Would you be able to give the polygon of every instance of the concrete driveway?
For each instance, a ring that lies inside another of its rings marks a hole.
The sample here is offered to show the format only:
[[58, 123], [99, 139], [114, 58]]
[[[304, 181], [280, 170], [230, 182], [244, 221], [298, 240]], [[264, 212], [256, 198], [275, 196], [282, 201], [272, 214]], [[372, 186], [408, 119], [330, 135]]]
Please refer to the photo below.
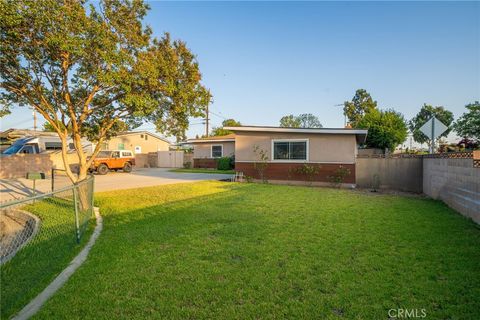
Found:
[[[218, 180], [231, 178], [233, 175], [219, 174], [183, 173], [169, 172], [170, 168], [139, 168], [130, 173], [116, 172], [110, 172], [105, 176], [95, 175], [95, 192], [137, 188], [151, 186], [207, 180]], [[32, 181], [21, 178], [19, 179], [0, 179], [0, 202], [27, 197], [32, 195]], [[38, 193], [43, 193], [51, 191], [51, 179], [45, 180], [37, 180], [36, 187]], [[56, 179], [55, 190], [69, 184], [69, 180], [65, 177], [61, 177]]]

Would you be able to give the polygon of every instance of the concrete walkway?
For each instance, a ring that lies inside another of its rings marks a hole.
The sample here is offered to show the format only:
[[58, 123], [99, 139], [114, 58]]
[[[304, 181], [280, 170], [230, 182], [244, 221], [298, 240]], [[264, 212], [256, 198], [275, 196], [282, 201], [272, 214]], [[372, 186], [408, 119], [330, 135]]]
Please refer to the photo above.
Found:
[[[128, 189], [169, 184], [191, 182], [206, 180], [217, 180], [230, 178], [233, 175], [219, 174], [189, 173], [182, 173], [170, 172], [171, 168], [139, 168], [130, 173], [116, 172], [110, 172], [105, 176], [95, 175], [95, 192], [107, 191], [123, 189]], [[24, 198], [33, 194], [32, 188], [33, 184], [31, 180], [23, 179], [12, 180], [0, 179], [0, 202]], [[36, 180], [36, 188], [38, 193], [43, 193], [51, 191], [51, 179]], [[67, 186], [69, 182], [68, 178], [64, 177], [56, 177], [55, 189]]]

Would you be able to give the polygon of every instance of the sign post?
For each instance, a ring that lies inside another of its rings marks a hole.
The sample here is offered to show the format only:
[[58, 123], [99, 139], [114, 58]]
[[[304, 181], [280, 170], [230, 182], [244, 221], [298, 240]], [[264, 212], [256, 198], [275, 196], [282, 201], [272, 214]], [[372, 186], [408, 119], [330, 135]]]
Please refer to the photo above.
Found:
[[434, 154], [435, 150], [435, 139], [437, 138], [447, 130], [448, 130], [448, 127], [446, 126], [434, 116], [431, 117], [419, 130], [426, 136], [430, 139], [431, 143], [430, 142], [429, 152]]
[[36, 194], [36, 180], [39, 179], [45, 179], [45, 173], [39, 172], [29, 172], [26, 174], [26, 178], [30, 180], [33, 180], [33, 195], [35, 198]]

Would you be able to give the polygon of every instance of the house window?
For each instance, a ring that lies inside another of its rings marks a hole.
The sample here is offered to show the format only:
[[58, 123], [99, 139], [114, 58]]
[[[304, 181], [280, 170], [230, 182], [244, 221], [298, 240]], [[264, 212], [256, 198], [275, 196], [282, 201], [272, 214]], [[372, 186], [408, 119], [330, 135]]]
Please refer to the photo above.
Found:
[[211, 157], [214, 158], [218, 158], [222, 157], [223, 153], [223, 146], [221, 145], [214, 145], [212, 146], [211, 147]]
[[273, 160], [307, 160], [308, 148], [308, 140], [277, 140], [273, 142]]
[[145, 140], [148, 140], [148, 135], [145, 135]]

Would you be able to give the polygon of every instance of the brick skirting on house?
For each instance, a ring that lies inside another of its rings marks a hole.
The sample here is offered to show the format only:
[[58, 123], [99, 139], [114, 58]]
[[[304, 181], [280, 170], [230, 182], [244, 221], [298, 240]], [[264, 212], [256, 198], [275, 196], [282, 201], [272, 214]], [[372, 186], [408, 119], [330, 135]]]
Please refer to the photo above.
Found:
[[211, 158], [203, 158], [195, 159], [194, 157], [193, 162], [193, 167], [196, 168], [207, 168], [216, 169], [217, 167], [217, 159]]
[[[269, 162], [264, 173], [267, 180], [275, 180], [306, 181], [306, 176], [298, 172], [298, 168], [302, 167], [305, 163], [275, 163]], [[355, 183], [355, 164], [326, 164], [308, 163], [308, 165], [315, 166], [318, 168], [318, 173], [313, 176], [312, 181], [319, 182], [331, 182], [331, 177], [335, 174], [337, 169], [341, 167], [348, 169], [351, 172], [345, 176], [343, 183]], [[243, 172], [244, 176], [249, 176], [255, 179], [260, 179], [259, 173], [255, 168], [253, 162], [235, 162], [235, 170], [238, 172]]]

